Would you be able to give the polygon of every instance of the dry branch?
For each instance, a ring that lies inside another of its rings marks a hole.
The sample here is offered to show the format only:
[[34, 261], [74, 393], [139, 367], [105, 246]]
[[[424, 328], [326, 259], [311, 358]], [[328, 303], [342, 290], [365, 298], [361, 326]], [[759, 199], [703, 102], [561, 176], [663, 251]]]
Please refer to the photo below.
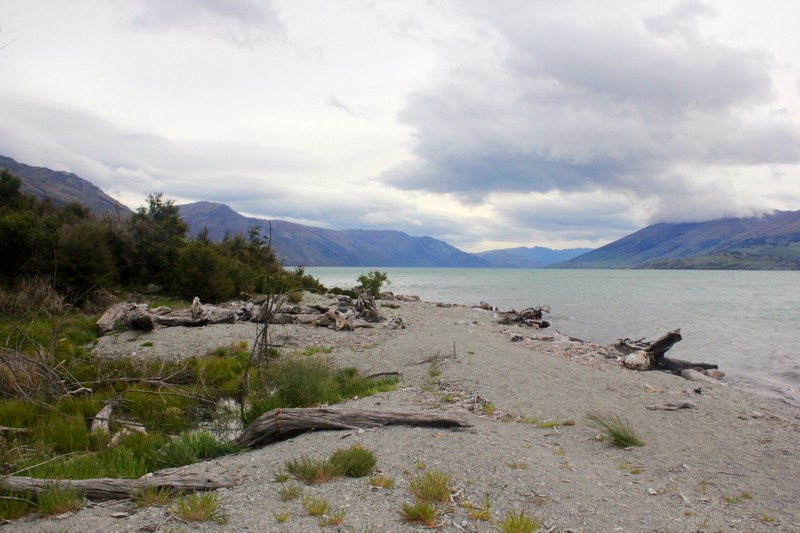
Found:
[[90, 499], [97, 500], [109, 500], [130, 498], [142, 489], [153, 488], [167, 488], [176, 492], [203, 491], [232, 487], [239, 483], [238, 478], [227, 476], [217, 476], [177, 472], [175, 469], [168, 469], [136, 479], [101, 478], [80, 480], [51, 480], [17, 476], [12, 476], [0, 479], [0, 487], [13, 492], [38, 494], [55, 485], [74, 488], [81, 494]]
[[465, 412], [409, 411], [354, 409], [306, 408], [274, 409], [258, 417], [235, 441], [240, 445], [252, 448], [282, 440], [312, 429], [353, 429], [378, 427], [388, 425], [404, 425], [430, 427], [469, 427]]

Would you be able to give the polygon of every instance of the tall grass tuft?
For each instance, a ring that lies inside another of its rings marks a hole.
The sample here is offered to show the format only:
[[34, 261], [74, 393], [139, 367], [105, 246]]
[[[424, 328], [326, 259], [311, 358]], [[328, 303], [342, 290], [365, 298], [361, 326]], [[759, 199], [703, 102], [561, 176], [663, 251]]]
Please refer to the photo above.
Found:
[[84, 498], [80, 495], [76, 489], [72, 487], [55, 484], [47, 488], [40, 493], [37, 498], [38, 507], [40, 512], [45, 515], [56, 515], [73, 511], [78, 511], [83, 504]]
[[526, 515], [524, 509], [518, 513], [514, 511], [509, 512], [498, 526], [498, 530], [502, 533], [535, 533], [541, 530], [542, 524], [539, 519]]
[[399, 511], [402, 520], [409, 523], [417, 523], [427, 527], [436, 527], [439, 516], [439, 510], [429, 502], [419, 500], [413, 503], [403, 503]]
[[349, 448], [336, 450], [331, 456], [330, 461], [336, 465], [338, 469], [342, 471], [345, 476], [355, 478], [367, 476], [372, 472], [378, 462], [374, 452], [359, 445], [355, 445]]
[[419, 500], [430, 503], [445, 502], [449, 501], [453, 488], [450, 475], [441, 471], [436, 469], [432, 469], [418, 474], [411, 483], [410, 488], [413, 495]]
[[199, 461], [226, 455], [240, 451], [241, 447], [231, 442], [227, 442], [217, 438], [205, 431], [198, 432], [185, 432], [167, 442], [162, 446], [150, 452], [146, 457], [147, 464], [154, 470], [171, 467], [179, 467]]
[[285, 463], [286, 471], [296, 479], [303, 481], [308, 484], [321, 484], [343, 476], [343, 472], [340, 466], [334, 463], [329, 459], [313, 459], [306, 456], [303, 456], [298, 459], [293, 459]]
[[170, 509], [170, 513], [179, 518], [185, 521], [192, 522], [213, 521], [221, 525], [227, 523], [227, 516], [219, 509], [218, 494], [207, 491], [206, 493], [194, 493], [179, 497], [173, 504]]
[[621, 418], [617, 415], [605, 414], [589, 414], [588, 418], [590, 422], [604, 431], [604, 439], [612, 446], [623, 448], [634, 446], [644, 446], [645, 442], [638, 437], [630, 422]]

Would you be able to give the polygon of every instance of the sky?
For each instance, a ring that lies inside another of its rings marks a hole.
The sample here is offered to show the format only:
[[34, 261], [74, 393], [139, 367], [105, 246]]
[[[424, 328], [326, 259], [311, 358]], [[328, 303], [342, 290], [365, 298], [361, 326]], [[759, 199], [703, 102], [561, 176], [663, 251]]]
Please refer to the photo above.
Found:
[[178, 204], [204, 200], [223, 203], [246, 215], [335, 229], [390, 229], [440, 239], [467, 252], [522, 246], [599, 247], [656, 222], [683, 222], [800, 209], [800, 40], [795, 37], [800, 8], [795, 0], [402, 0], [3, 0], [0, 4], [0, 153], [26, 164], [77, 173], [133, 209], [144, 204], [147, 193], [162, 192]]

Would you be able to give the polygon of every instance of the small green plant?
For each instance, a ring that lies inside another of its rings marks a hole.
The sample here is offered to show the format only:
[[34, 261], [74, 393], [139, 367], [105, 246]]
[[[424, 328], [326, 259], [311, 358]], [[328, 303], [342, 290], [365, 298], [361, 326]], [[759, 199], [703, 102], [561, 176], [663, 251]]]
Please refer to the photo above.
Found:
[[738, 495], [724, 497], [724, 502], [731, 504], [736, 504], [741, 503], [746, 500], [751, 499], [752, 497], [749, 492], [745, 491]]
[[346, 509], [339, 509], [329, 515], [325, 521], [325, 525], [331, 526], [335, 526], [343, 524], [346, 514]]
[[768, 524], [777, 523], [778, 519], [770, 515], [764, 514], [762, 514], [759, 518], [761, 522]]
[[333, 347], [325, 346], [309, 346], [302, 351], [302, 355], [307, 356], [311, 356], [319, 353], [328, 354], [333, 351]]
[[342, 471], [345, 476], [357, 478], [369, 475], [375, 467], [377, 460], [374, 452], [359, 445], [355, 445], [349, 448], [336, 450], [331, 456], [330, 461], [338, 467]]
[[415, 468], [418, 470], [425, 470], [427, 466], [426, 465], [424, 462], [424, 461], [417, 459], [415, 462]]
[[378, 298], [380, 294], [380, 290], [384, 283], [388, 284], [392, 283], [388, 280], [388, 276], [385, 272], [373, 271], [368, 273], [359, 275], [357, 279], [361, 287], [366, 293], [375, 298]]
[[227, 523], [227, 518], [223, 512], [219, 509], [218, 497], [217, 493], [208, 492], [204, 493], [194, 493], [180, 497], [175, 501], [170, 509], [170, 513], [182, 520], [193, 522], [213, 521], [221, 525]]
[[589, 414], [588, 418], [590, 422], [603, 430], [605, 434], [603, 439], [611, 445], [622, 448], [634, 446], [644, 446], [645, 442], [638, 437], [630, 422], [621, 418], [617, 415], [605, 414]]
[[151, 486], [140, 490], [133, 494], [133, 498], [134, 504], [138, 507], [163, 507], [169, 505], [173, 500], [175, 495], [173, 490], [168, 487]]
[[285, 472], [279, 472], [281, 473], [276, 473], [272, 481], [275, 483], [284, 483], [290, 479], [291, 479], [291, 475]]
[[45, 489], [38, 495], [37, 502], [39, 510], [42, 514], [47, 516], [60, 514], [68, 512], [78, 511], [83, 504], [84, 499], [74, 487], [53, 484]]
[[289, 501], [297, 499], [301, 495], [303, 491], [302, 485], [292, 484], [281, 486], [278, 492], [281, 501]]
[[302, 456], [298, 459], [293, 459], [285, 463], [286, 471], [296, 479], [303, 481], [308, 484], [321, 484], [334, 479], [341, 477], [343, 473], [339, 465], [335, 464], [328, 459], [319, 460], [310, 458], [306, 456]]
[[502, 533], [535, 533], [541, 529], [541, 521], [536, 518], [526, 515], [524, 509], [518, 513], [515, 511], [510, 511], [498, 526], [498, 530]]
[[508, 462], [506, 462], [506, 466], [507, 466], [512, 469], [516, 469], [523, 470], [528, 468], [528, 464], [524, 462], [512, 461]]
[[496, 409], [495, 404], [492, 402], [486, 402], [481, 405], [481, 411], [484, 415], [489, 416], [494, 416]]
[[154, 345], [154, 343], [150, 341], [148, 341], [141, 344], [140, 347], [153, 347]]
[[374, 487], [384, 489], [392, 489], [394, 486], [394, 479], [384, 474], [380, 475], [371, 477], [369, 480], [369, 484]]
[[492, 501], [489, 494], [485, 494], [481, 505], [477, 506], [473, 505], [469, 502], [465, 502], [462, 506], [466, 508], [469, 517], [474, 520], [485, 521], [489, 521], [492, 516]]
[[439, 510], [429, 502], [419, 500], [412, 504], [404, 503], [400, 508], [399, 513], [404, 521], [408, 523], [417, 523], [429, 527], [435, 527], [439, 516]]
[[444, 502], [448, 502], [453, 489], [450, 475], [437, 469], [433, 469], [418, 474], [410, 485], [410, 489], [413, 495], [419, 500], [431, 503]]
[[287, 522], [289, 518], [289, 514], [288, 512], [284, 512], [280, 513], [273, 512], [273, 516], [274, 516], [277, 523], [285, 523]]
[[327, 500], [311, 496], [306, 496], [303, 500], [302, 504], [310, 516], [323, 516], [328, 511], [330, 504]]

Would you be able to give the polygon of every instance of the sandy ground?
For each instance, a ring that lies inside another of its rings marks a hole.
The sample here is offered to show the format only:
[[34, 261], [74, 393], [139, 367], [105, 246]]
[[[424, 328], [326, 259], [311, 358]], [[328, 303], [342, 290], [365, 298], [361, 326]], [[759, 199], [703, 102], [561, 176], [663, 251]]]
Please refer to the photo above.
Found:
[[[404, 331], [379, 328], [346, 332], [291, 326], [282, 331], [290, 337], [289, 351], [312, 344], [335, 347], [331, 355], [341, 366], [354, 365], [367, 373], [397, 371], [403, 373], [399, 390], [342, 404], [340, 408], [468, 409], [481, 401], [492, 402], [497, 411], [491, 416], [478, 409], [468, 414], [472, 427], [458, 430], [392, 427], [360, 431], [315, 431], [258, 450], [186, 467], [190, 471], [239, 476], [239, 486], [217, 491], [228, 523], [181, 523], [161, 508], [136, 509], [127, 501], [95, 505], [59, 519], [27, 519], [0, 527], [4, 531], [251, 531], [316, 531], [401, 532], [427, 529], [402, 522], [398, 509], [413, 500], [408, 484], [421, 469], [439, 469], [451, 474], [457, 489], [440, 520], [439, 531], [494, 531], [508, 511], [524, 511], [543, 520], [545, 531], [599, 532], [800, 531], [800, 410], [778, 400], [720, 384], [698, 383], [660, 372], [640, 373], [618, 367], [605, 347], [550, 340], [509, 341], [512, 333], [535, 336], [535, 331], [497, 324], [492, 311], [419, 302], [399, 302], [400, 310], [383, 309], [388, 316], [402, 315], [410, 324]], [[304, 488], [304, 495], [327, 499], [333, 509], [346, 511], [343, 525], [321, 526], [318, 518], [308, 516], [300, 501], [281, 502], [274, 476], [283, 471], [285, 461], [302, 456], [327, 457], [332, 451], [358, 443], [376, 452], [380, 472], [395, 479], [395, 488], [373, 491], [366, 478], [341, 480]], [[252, 340], [255, 332], [252, 324], [199, 328], [169, 328], [146, 334], [124, 333], [101, 339], [97, 353], [175, 357], [203, 353], [217, 346]], [[586, 419], [589, 413], [613, 413], [627, 418], [647, 445], [623, 450], [598, 441], [599, 430]], [[474, 521], [460, 503], [467, 499], [480, 505], [486, 495], [492, 502], [492, 522]], [[690, 399], [697, 408], [675, 411], [650, 410], [646, 407]], [[574, 421], [573, 425], [544, 429], [521, 420], [530, 419]], [[422, 362], [436, 356], [440, 376], [431, 379], [431, 362]], [[289, 513], [285, 524], [275, 520], [279, 513]]]

